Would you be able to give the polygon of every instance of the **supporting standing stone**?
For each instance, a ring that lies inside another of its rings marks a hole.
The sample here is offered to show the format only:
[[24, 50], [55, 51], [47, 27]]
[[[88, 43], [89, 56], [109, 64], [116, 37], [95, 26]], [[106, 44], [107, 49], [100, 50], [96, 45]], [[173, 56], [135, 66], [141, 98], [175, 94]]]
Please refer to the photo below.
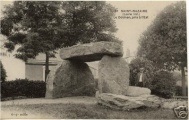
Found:
[[120, 57], [116, 57], [104, 56], [99, 63], [99, 74], [98, 72], [99, 78], [98, 84], [99, 92], [102, 93], [110, 93], [124, 95], [129, 85], [129, 67], [127, 63], [124, 59]]
[[96, 42], [87, 44], [77, 45], [70, 47], [66, 48], [62, 48], [60, 52], [60, 56], [62, 59], [71, 60], [75, 59], [76, 60], [80, 60], [85, 62], [89, 62], [94, 61], [101, 60], [101, 59], [104, 55], [115, 56], [121, 56], [123, 55], [123, 51], [122, 46], [120, 43], [112, 42], [108, 42], [102, 41], [104, 42]]
[[93, 96], [95, 95], [94, 78], [87, 64], [81, 61], [71, 61], [65, 60], [60, 64], [58, 65], [52, 70], [50, 72], [47, 79], [46, 92], [46, 98], [59, 98], [67, 96]]

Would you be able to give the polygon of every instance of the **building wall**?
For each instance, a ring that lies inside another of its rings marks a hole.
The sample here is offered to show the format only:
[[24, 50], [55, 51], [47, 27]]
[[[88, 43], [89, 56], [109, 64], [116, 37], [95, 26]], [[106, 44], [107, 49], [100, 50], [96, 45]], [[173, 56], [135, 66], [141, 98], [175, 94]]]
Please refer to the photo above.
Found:
[[[26, 74], [25, 75], [27, 79], [32, 80], [41, 80], [45, 81], [45, 66], [44, 65], [36, 64], [26, 64], [26, 73], [25, 71]], [[95, 79], [96, 78], [98, 77], [97, 74], [97, 70], [95, 68], [91, 67], [89, 67]], [[50, 70], [54, 68], [52, 67], [56, 65], [50, 65], [49, 67], [49, 71]]]
[[[26, 75], [25, 75], [27, 79], [32, 80], [40, 80], [45, 81], [45, 65], [41, 64], [26, 64], [26, 73], [25, 71]], [[50, 70], [56, 65], [49, 65], [49, 70]]]
[[43, 80], [43, 65], [36, 65], [26, 64], [26, 75], [25, 75], [27, 79], [32, 80]]
[[24, 79], [25, 77], [25, 62], [24, 62], [21, 60], [11, 57], [1, 57], [1, 60], [5, 70], [6, 70], [7, 76], [6, 80], [8, 81], [18, 79]]
[[15, 58], [14, 53], [15, 55], [15, 51], [11, 52], [11, 53], [7, 51], [8, 50], [4, 48], [4, 42], [6, 42], [6, 40], [1, 34], [0, 37], [0, 59], [3, 65], [7, 75], [6, 80], [7, 81], [18, 79], [25, 79], [25, 62], [19, 59]]
[[19, 59], [15, 58], [12, 54], [7, 52], [6, 50], [1, 48], [0, 53], [0, 59], [3, 65], [7, 75], [6, 80], [7, 81], [18, 79], [24, 79], [25, 77], [25, 62]]

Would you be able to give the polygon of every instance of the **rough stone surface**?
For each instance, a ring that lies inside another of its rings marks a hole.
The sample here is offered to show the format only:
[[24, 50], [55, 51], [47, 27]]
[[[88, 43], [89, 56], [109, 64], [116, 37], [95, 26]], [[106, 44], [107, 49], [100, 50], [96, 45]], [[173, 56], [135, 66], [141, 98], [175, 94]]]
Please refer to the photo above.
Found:
[[99, 63], [98, 69], [99, 69], [98, 73], [99, 77], [98, 84], [98, 88], [100, 93], [110, 93], [124, 95], [129, 85], [129, 67], [127, 63], [124, 59], [120, 57], [116, 57], [104, 56]]
[[147, 88], [141, 87], [129, 86], [127, 90], [125, 95], [128, 96], [137, 97], [135, 96], [146, 95], [150, 95], [151, 94], [151, 90]]
[[121, 95], [112, 94], [108, 93], [104, 93], [96, 95], [97, 99], [97, 103], [100, 105], [106, 106], [112, 109], [123, 110], [128, 110], [141, 107], [148, 107], [155, 108], [160, 107], [161, 103], [161, 101], [159, 97], [152, 95], [144, 95], [136, 97], [132, 97]]
[[47, 79], [46, 92], [46, 98], [59, 98], [69, 96], [93, 96], [95, 95], [94, 78], [87, 64], [81, 61], [71, 61], [65, 60], [60, 64], [59, 64], [52, 70], [50, 72]]
[[71, 46], [73, 47], [63, 48], [61, 49], [60, 53], [60, 57], [63, 59], [70, 59], [81, 60], [85, 62], [89, 62], [94, 61], [101, 60], [101, 59], [104, 55], [115, 56], [122, 56], [123, 54], [123, 50], [121, 44], [114, 42], [106, 42], [102, 41], [104, 42], [98, 42], [86, 44]]
[[188, 109], [188, 100], [177, 100], [172, 99], [168, 100], [163, 100], [161, 107], [167, 109], [173, 109], [180, 106], [186, 106]]

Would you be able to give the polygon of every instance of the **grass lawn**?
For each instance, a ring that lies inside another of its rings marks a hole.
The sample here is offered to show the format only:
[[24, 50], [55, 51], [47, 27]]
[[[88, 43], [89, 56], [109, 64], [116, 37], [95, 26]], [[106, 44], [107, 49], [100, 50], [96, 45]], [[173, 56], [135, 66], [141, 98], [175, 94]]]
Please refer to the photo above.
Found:
[[[49, 118], [68, 119], [176, 119], [176, 117], [173, 110], [167, 109], [155, 109], [149, 108], [137, 109], [129, 111], [124, 111], [112, 110], [105, 107], [94, 104], [89, 105], [83, 104], [73, 104], [69, 103], [71, 104], [50, 104], [30, 105], [11, 105], [1, 106], [2, 112], [2, 118], [29, 118]], [[14, 115], [14, 113], [22, 114], [26, 113], [28, 115], [24, 117], [20, 115], [18, 116]], [[6, 113], [7, 110], [10, 113]]]

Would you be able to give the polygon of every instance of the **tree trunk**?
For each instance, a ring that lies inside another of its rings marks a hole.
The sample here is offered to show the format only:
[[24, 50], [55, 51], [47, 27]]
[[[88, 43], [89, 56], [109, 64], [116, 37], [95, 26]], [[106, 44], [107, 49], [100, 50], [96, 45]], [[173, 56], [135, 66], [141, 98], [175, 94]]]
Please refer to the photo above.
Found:
[[182, 79], [182, 95], [185, 96], [186, 96], [186, 86], [185, 73], [184, 67], [185, 66], [181, 65], [181, 69]]
[[49, 73], [50, 72], [49, 67], [49, 52], [44, 53], [46, 54], [46, 58], [45, 67], [45, 81], [46, 83], [47, 76]]

